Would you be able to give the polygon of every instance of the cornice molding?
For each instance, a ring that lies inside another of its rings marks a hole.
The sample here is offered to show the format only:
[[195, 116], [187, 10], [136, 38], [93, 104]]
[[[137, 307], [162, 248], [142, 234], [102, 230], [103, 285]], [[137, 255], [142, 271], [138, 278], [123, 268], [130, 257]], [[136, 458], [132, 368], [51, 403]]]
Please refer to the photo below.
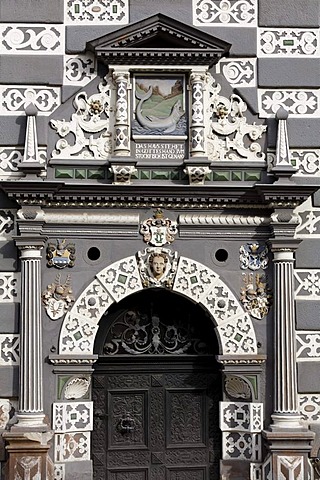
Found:
[[170, 65], [204, 65], [210, 67], [229, 51], [231, 45], [204, 32], [162, 14], [157, 14], [141, 21], [127, 26], [95, 40], [88, 42], [87, 48], [106, 64], [111, 65], [143, 65], [148, 64], [165, 66]]

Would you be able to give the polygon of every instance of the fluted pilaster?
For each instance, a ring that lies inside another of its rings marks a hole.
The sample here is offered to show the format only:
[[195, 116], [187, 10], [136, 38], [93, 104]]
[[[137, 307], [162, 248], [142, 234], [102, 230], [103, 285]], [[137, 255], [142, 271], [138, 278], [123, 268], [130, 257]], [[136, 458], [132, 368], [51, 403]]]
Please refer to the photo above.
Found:
[[294, 291], [293, 277], [294, 251], [288, 248], [273, 249], [274, 255], [274, 273], [275, 309], [274, 341], [275, 347], [275, 386], [273, 424], [272, 428], [297, 428], [301, 427], [298, 405], [297, 390], [296, 357], [295, 334], [295, 314]]
[[20, 376], [19, 408], [17, 416], [18, 420], [17, 427], [31, 427], [31, 428], [44, 426], [43, 397], [42, 344], [41, 307], [41, 250], [43, 246], [42, 240], [38, 239], [33, 245], [24, 245], [21, 240], [16, 242], [20, 249], [21, 253], [20, 257], [21, 263], [21, 317]]

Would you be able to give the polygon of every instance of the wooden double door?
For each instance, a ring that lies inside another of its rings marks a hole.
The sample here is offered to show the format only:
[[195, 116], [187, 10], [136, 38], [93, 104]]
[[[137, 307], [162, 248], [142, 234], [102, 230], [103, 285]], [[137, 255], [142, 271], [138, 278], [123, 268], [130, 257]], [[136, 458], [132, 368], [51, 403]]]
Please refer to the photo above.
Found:
[[221, 442], [219, 430], [218, 404], [220, 393], [220, 384], [219, 375], [214, 368], [215, 362], [214, 357], [179, 356], [161, 357], [143, 355], [138, 358], [134, 357], [109, 358], [98, 362], [93, 377], [94, 425], [92, 436], [92, 454], [95, 480], [218, 480]]

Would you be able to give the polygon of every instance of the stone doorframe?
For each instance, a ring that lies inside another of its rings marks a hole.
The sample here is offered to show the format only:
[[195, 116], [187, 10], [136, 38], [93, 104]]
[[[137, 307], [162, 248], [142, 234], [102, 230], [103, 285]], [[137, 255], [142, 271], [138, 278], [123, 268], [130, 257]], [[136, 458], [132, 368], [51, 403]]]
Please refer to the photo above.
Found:
[[[112, 304], [146, 288], [141, 268], [141, 260], [146, 254], [146, 250], [113, 263], [96, 274], [94, 280], [82, 292], [64, 319], [60, 332], [58, 353], [50, 356], [50, 361], [55, 365], [54, 373], [58, 375], [56, 400], [53, 404], [53, 415], [52, 426], [55, 431], [55, 466], [63, 479], [65, 470], [68, 479], [77, 478], [78, 473], [82, 472], [87, 468], [87, 479], [92, 478], [92, 468], [90, 462], [90, 430], [92, 430], [93, 404], [90, 395], [90, 385], [93, 366], [98, 357], [94, 353], [94, 344], [100, 320]], [[225, 384], [233, 383], [233, 400], [239, 398], [241, 402], [231, 401], [227, 393], [223, 392], [223, 400], [230, 400], [221, 402], [220, 427], [223, 433], [223, 459], [229, 469], [231, 460], [245, 462], [246, 468], [250, 469], [250, 462], [261, 461], [261, 434], [263, 418], [263, 411], [259, 386], [260, 382], [261, 366], [265, 358], [257, 353], [257, 343], [254, 328], [250, 317], [231, 290], [219, 276], [208, 267], [194, 260], [175, 253], [175, 271], [171, 276], [172, 282], [170, 286], [171, 291], [184, 296], [203, 307], [209, 314], [214, 323], [220, 349], [217, 359], [223, 366]], [[246, 421], [239, 420], [242, 416]], [[162, 249], [172, 254], [170, 250]], [[165, 288], [159, 284], [158, 288]]]

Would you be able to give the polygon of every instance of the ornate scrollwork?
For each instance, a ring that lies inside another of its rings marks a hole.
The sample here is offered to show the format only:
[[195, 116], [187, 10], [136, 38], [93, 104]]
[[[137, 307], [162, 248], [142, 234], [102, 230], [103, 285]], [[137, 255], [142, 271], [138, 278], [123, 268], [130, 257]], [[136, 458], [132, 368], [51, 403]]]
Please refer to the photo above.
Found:
[[234, 160], [264, 160], [265, 155], [261, 150], [261, 146], [255, 141], [261, 138], [267, 127], [263, 125], [248, 124], [244, 114], [247, 109], [246, 103], [236, 94], [231, 95], [229, 99], [218, 94], [222, 87], [218, 84], [214, 85], [214, 80], [208, 73], [207, 82], [209, 86], [209, 94], [210, 128], [207, 136], [208, 154], [209, 159], [213, 161]]
[[188, 353], [202, 354], [207, 353], [208, 346], [198, 338], [194, 338], [193, 330], [191, 323], [184, 321], [183, 324], [178, 322], [167, 324], [161, 321], [158, 315], [141, 313], [137, 310], [127, 310], [119, 319], [115, 321], [108, 333], [103, 351], [106, 355], [125, 354], [139, 355], [144, 354], [151, 354], [155, 355], [172, 354], [178, 355]]
[[[106, 159], [110, 156], [112, 148], [109, 120], [111, 110], [110, 105], [111, 86], [109, 78], [106, 76], [106, 84], [100, 83], [98, 88], [100, 93], [94, 94], [89, 97], [85, 91], [78, 93], [74, 100], [74, 106], [76, 111], [71, 117], [71, 121], [61, 120], [51, 120], [51, 125], [62, 138], [56, 142], [56, 148], [52, 153], [52, 158], [64, 158], [68, 156], [75, 158], [87, 158]], [[75, 138], [75, 142], [72, 146], [65, 137], [70, 134], [74, 134], [69, 136]], [[94, 135], [100, 132], [100, 136]], [[90, 136], [85, 135], [90, 132]]]

